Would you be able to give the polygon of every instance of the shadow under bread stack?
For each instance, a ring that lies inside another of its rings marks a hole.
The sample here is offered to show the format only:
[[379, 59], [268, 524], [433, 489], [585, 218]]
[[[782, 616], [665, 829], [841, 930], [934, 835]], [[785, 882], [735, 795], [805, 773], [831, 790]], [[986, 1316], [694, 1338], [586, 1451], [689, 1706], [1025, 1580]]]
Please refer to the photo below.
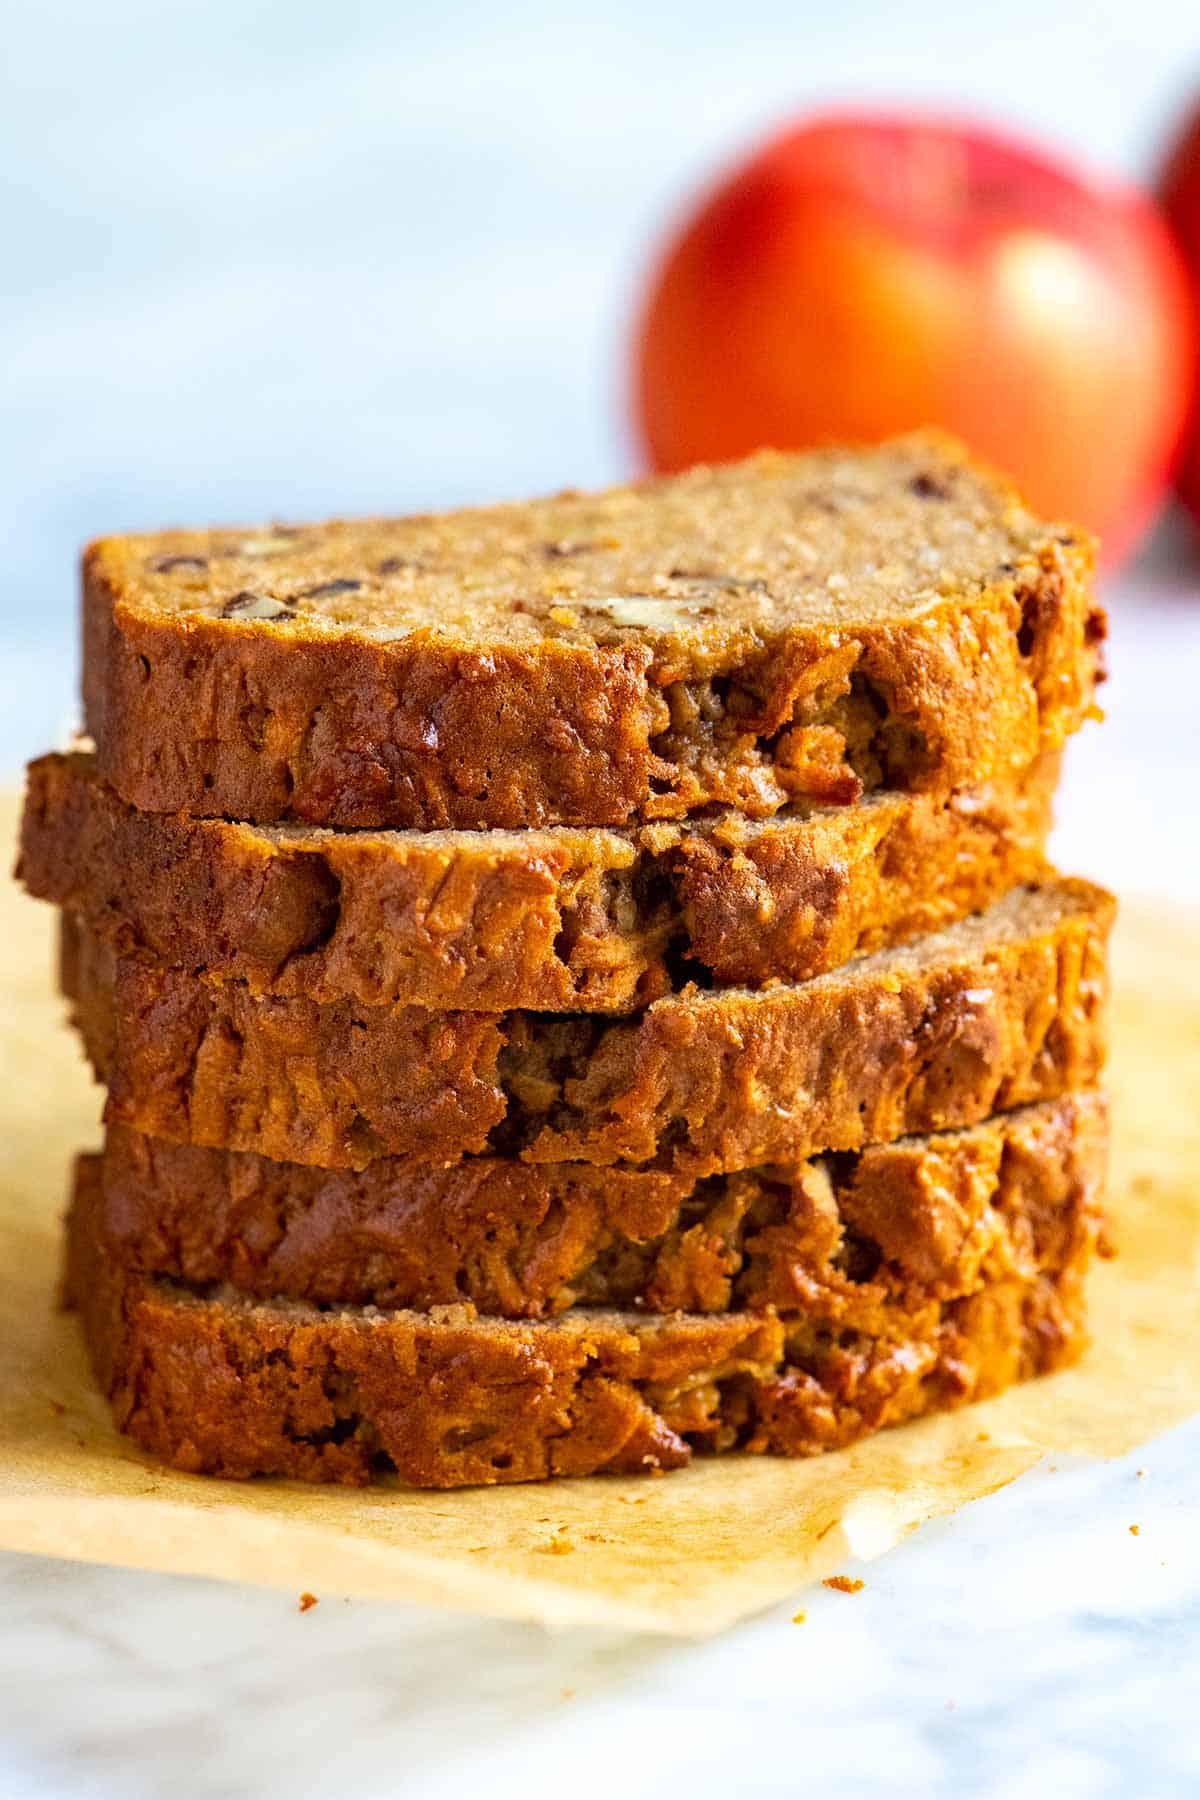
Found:
[[1010, 489], [943, 438], [924, 434], [870, 450], [775, 456], [607, 492], [426, 517], [105, 539], [85, 557], [85, 707], [90, 746], [31, 765], [19, 872], [30, 891], [62, 907], [62, 983], [92, 1066], [108, 1090], [104, 1150], [79, 1157], [67, 1229], [66, 1284], [118, 1422], [142, 1447], [190, 1471], [360, 1482], [384, 1473], [436, 1487], [681, 1466], [697, 1451], [818, 1452], [1068, 1363], [1084, 1345], [1084, 1277], [1100, 1228], [1108, 1121], [1101, 1092], [1109, 896], [1049, 869], [1043, 853], [1063, 742], [1092, 710], [1103, 629], [1086, 536], [1033, 518]]

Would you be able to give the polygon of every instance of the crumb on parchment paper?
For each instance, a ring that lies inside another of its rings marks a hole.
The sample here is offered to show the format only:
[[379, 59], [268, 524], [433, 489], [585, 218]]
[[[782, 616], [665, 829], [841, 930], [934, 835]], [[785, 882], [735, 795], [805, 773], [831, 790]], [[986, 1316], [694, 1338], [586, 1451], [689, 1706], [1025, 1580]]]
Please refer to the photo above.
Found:
[[1133, 1522], [1128, 1528], [1131, 1535], [1136, 1536], [1140, 1535], [1140, 1525]]
[[823, 1579], [823, 1585], [835, 1591], [848, 1594], [853, 1594], [862, 1590], [865, 1585], [864, 1580], [839, 1574]]
[[299, 1612], [304, 1613], [308, 1611], [319, 1604], [318, 1597], [308, 1591], [304, 1591], [299, 1595], [298, 1606]]

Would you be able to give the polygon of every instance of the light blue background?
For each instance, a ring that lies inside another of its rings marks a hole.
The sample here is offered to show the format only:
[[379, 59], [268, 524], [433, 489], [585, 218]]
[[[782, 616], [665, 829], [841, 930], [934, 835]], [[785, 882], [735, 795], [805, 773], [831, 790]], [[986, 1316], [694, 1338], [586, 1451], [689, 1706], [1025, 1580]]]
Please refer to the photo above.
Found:
[[447, 503], [616, 477], [635, 460], [627, 432], [625, 349], [633, 302], [653, 241], [700, 182], [771, 124], [813, 101], [849, 96], [926, 97], [1029, 126], [1103, 163], [1133, 171], [1151, 166], [1181, 104], [1200, 83], [1200, 17], [1192, 0], [1013, 0], [992, 8], [927, 0], [791, 0], [791, 4], [411, 6], [365, 1], [177, 6], [163, 0], [10, 0], [0, 7], [0, 680], [0, 777], [60, 734], [73, 709], [76, 555], [87, 536], [127, 527]]

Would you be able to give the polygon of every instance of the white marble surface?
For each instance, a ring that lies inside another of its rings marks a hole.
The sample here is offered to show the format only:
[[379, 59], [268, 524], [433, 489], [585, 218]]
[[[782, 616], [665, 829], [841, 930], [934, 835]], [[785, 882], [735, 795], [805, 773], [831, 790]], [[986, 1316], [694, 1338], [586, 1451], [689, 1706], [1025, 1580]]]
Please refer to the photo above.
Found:
[[[626, 460], [619, 369], [633, 276], [665, 212], [718, 160], [789, 108], [842, 94], [912, 94], [1013, 118], [1118, 166], [1144, 168], [1200, 70], [1195, 0], [1009, 0], [1003, 15], [939, 0], [818, 8], [781, 0], [589, 9], [362, 3], [163, 6], [159, 0], [45, 0], [8, 9], [0, 81], [0, 333], [6, 427], [1, 433], [0, 778], [55, 736], [72, 711], [74, 551], [86, 535], [137, 523], [432, 503], [614, 475]], [[706, 1646], [541, 1630], [321, 1597], [304, 1616], [284, 1593], [0, 1556], [0, 1797], [4, 1800], [421, 1796], [644, 1795], [990, 1796], [997, 1800], [1145, 1800], [1200, 1793], [1200, 1422], [1116, 1465], [1038, 1473], [870, 1565], [863, 1593], [806, 1595], [803, 1626], [789, 1605]], [[1058, 842], [1061, 860], [1121, 887], [1200, 899], [1200, 564], [1169, 538], [1116, 591], [1109, 726], [1085, 733], [1070, 755]]]
[[213, 1800], [348, 1793], [365, 1800], [400, 1794], [447, 1800], [474, 1793], [510, 1800], [559, 1787], [576, 1797], [776, 1795], [809, 1790], [827, 1800], [910, 1796], [933, 1800], [1162, 1800], [1200, 1792], [1200, 1736], [1194, 1716], [1200, 1651], [1199, 1423], [1117, 1464], [1041, 1472], [920, 1535], [883, 1561], [865, 1566], [862, 1593], [808, 1593], [800, 1625], [790, 1604], [707, 1645], [541, 1630], [324, 1597], [303, 1616], [285, 1594], [21, 1559], [0, 1558], [0, 1737], [6, 1800], [64, 1794], [104, 1800], [151, 1800], [172, 1792]]

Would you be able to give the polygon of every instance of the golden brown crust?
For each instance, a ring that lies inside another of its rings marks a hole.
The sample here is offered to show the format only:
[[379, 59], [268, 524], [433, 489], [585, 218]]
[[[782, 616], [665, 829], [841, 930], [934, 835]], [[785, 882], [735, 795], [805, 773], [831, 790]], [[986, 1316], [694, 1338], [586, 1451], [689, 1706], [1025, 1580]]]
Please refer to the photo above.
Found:
[[1056, 881], [1017, 890], [981, 916], [799, 985], [668, 995], [632, 1022], [528, 1013], [435, 1013], [419, 1007], [372, 1007], [255, 995], [243, 984], [206, 980], [133, 957], [116, 958], [64, 913], [64, 983], [95, 1068], [110, 1088], [106, 1119], [167, 1138], [328, 1167], [362, 1167], [381, 1155], [405, 1155], [436, 1163], [488, 1149], [534, 1161], [650, 1164], [695, 1176], [781, 1162], [961, 1125], [1095, 1083], [1104, 1055], [1105, 944], [1114, 906], [1108, 895], [1084, 882]]
[[921, 437], [874, 450], [760, 459], [606, 493], [415, 521], [342, 523], [255, 534], [172, 533], [93, 544], [84, 563], [84, 700], [101, 772], [127, 801], [146, 810], [345, 826], [516, 828], [677, 818], [718, 803], [762, 817], [798, 799], [844, 802], [877, 785], [940, 794], [1015, 772], [1063, 742], [1090, 710], [1104, 622], [1091, 594], [1094, 548], [1083, 533], [1034, 520], [1007, 486], [972, 468], [957, 445]]
[[633, 832], [562, 827], [523, 833], [336, 833], [314, 828], [265, 828], [134, 810], [96, 777], [93, 758], [45, 755], [30, 765], [18, 875], [34, 894], [70, 908], [119, 952], [143, 951], [173, 966], [245, 980], [255, 992], [454, 1009], [632, 1012], [679, 984], [681, 974], [723, 986], [806, 979], [860, 954], [917, 937], [985, 907], [1014, 885], [1041, 875], [1059, 758], [1045, 756], [1018, 778], [950, 796], [876, 794], [853, 806], [784, 814], [755, 825], [735, 815], [691, 826], [662, 824]]
[[967, 1295], [988, 1282], [1062, 1268], [1097, 1217], [1107, 1151], [1107, 1108], [1095, 1091], [1015, 1111], [962, 1131], [909, 1139], [805, 1163], [695, 1181], [678, 1175], [580, 1164], [535, 1165], [499, 1158], [468, 1158], [444, 1168], [384, 1158], [360, 1173], [323, 1171], [246, 1154], [172, 1144], [119, 1127], [110, 1128], [102, 1162], [101, 1234], [120, 1266], [200, 1285], [227, 1283], [249, 1297], [419, 1309], [466, 1301], [484, 1314], [533, 1318], [556, 1315], [575, 1305], [700, 1313], [773, 1307], [861, 1331], [878, 1332], [889, 1314]]
[[357, 1485], [391, 1469], [416, 1486], [443, 1487], [679, 1467], [697, 1451], [747, 1450], [800, 1456], [846, 1445], [875, 1429], [992, 1394], [1015, 1380], [1061, 1367], [1082, 1349], [1087, 1241], [1055, 1272], [996, 1280], [966, 1298], [929, 1304], [873, 1335], [766, 1312], [660, 1318], [576, 1309], [554, 1322], [476, 1320], [464, 1306], [423, 1313], [259, 1305], [222, 1292], [207, 1297], [125, 1270], [107, 1253], [98, 1226], [98, 1168], [83, 1158], [68, 1226], [66, 1298], [79, 1307], [96, 1372], [120, 1426], [144, 1449], [186, 1470], [239, 1478], [261, 1473]]

